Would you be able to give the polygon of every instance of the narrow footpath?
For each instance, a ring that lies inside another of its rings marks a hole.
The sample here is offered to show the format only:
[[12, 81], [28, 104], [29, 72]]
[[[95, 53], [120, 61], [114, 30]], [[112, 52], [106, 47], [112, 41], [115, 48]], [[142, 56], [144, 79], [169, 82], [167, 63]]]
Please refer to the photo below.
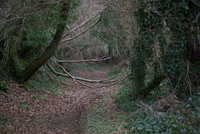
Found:
[[[94, 88], [90, 88], [80, 84], [76, 84], [73, 80], [69, 79], [65, 80], [66, 87], [62, 93], [57, 95], [45, 94], [39, 94], [36, 92], [30, 92], [26, 91], [18, 85], [13, 82], [10, 83], [10, 88], [8, 93], [0, 93], [0, 122], [0, 133], [11, 134], [9, 133], [32, 134], [85, 134], [89, 134], [90, 132], [86, 130], [87, 119], [87, 115], [90, 111], [89, 109], [97, 104], [101, 99], [105, 97], [108, 93], [113, 92], [113, 88], [119, 88], [119, 85], [108, 86], [97, 83], [95, 84], [90, 84]], [[110, 69], [105, 67], [104, 69], [95, 70], [93, 71], [77, 70], [73, 72], [84, 78], [92, 79], [96, 80], [101, 79], [106, 79], [108, 73]], [[109, 106], [113, 105], [114, 97], [111, 97], [108, 104]], [[111, 110], [117, 110], [117, 107]]]
[[[51, 119], [49, 123], [48, 122], [48, 127], [57, 133], [68, 134], [84, 134], [85, 132], [85, 127], [84, 125], [86, 122], [85, 116], [87, 115], [87, 108], [96, 103], [101, 99], [105, 96], [104, 95], [108, 93], [111, 87], [104, 87], [104, 85], [96, 83], [91, 85], [95, 88], [90, 88], [80, 84], [76, 84], [73, 80], [69, 79], [68, 79], [66, 83], [66, 84], [70, 86], [70, 88], [73, 88], [73, 90], [65, 92], [63, 95], [68, 96], [72, 99], [68, 103], [67, 109], [63, 108], [65, 109], [65, 114], [61, 114], [61, 116], [57, 116]], [[78, 74], [82, 77], [95, 80], [101, 79], [105, 79], [107, 78], [107, 74], [109, 71], [109, 69], [101, 69], [103, 70], [87, 71], [83, 70], [75, 71], [74, 73]]]

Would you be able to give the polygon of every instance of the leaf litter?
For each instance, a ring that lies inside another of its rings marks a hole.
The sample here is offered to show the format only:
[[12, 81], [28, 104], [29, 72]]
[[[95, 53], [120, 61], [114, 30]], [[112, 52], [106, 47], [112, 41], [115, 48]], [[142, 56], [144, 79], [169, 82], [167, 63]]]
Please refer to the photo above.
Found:
[[[76, 85], [73, 80], [67, 79], [66, 82], [69, 86], [61, 95], [44, 94], [42, 95], [37, 93], [31, 92], [26, 91], [13, 81], [9, 81], [9, 89], [8, 93], [0, 92], [0, 133], [11, 134], [11, 133], [22, 134], [76, 134], [84, 134], [85, 117], [87, 113], [87, 108], [90, 107], [99, 101], [104, 95], [110, 91], [111, 87], [92, 88], [88, 88], [82, 85]], [[105, 78], [107, 73], [109, 72], [109, 69], [101, 69], [103, 70], [87, 71], [79, 70], [75, 73], [79, 73], [81, 76], [89, 78], [98, 79]], [[98, 87], [99, 85], [98, 83], [93, 86]]]

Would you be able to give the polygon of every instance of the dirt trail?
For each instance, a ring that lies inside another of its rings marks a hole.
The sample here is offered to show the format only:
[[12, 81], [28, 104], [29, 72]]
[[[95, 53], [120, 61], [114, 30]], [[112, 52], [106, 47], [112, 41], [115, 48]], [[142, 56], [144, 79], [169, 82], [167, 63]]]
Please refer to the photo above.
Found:
[[[93, 84], [94, 88], [87, 88], [85, 86], [81, 85], [76, 85], [72, 80], [68, 80], [67, 82], [70, 86], [74, 88], [73, 91], [64, 93], [70, 95], [72, 99], [69, 103], [68, 109], [65, 114], [60, 117], [56, 117], [51, 120], [48, 124], [48, 128], [55, 130], [53, 131], [58, 131], [55, 133], [70, 134], [84, 134], [84, 119], [87, 109], [88, 106], [90, 106], [102, 98], [106, 93], [107, 92], [109, 92], [109, 87], [105, 88], [106, 87], [96, 88], [94, 87], [96, 87], [100, 85], [101, 84]], [[90, 71], [86, 71], [80, 70], [82, 71], [76, 71], [76, 73], [80, 74], [82, 77], [92, 79], [105, 79], [106, 77], [107, 72], [108, 74], [109, 69], [104, 69], [102, 70], [97, 70], [92, 72]]]
[[[42, 89], [37, 89], [36, 92], [32, 91], [25, 91], [25, 89], [20, 87], [21, 86], [10, 81], [8, 93], [0, 92], [0, 133], [5, 134], [41, 134], [84, 134], [84, 127], [87, 108], [98, 102], [102, 98], [110, 91], [112, 87], [103, 87], [97, 88], [102, 84], [92, 84], [93, 88], [89, 88], [80, 84], [76, 85], [71, 79], [67, 79], [66, 83], [67, 85], [63, 93], [58, 95], [38, 93]], [[109, 68], [103, 68], [105, 69], [92, 71], [79, 70], [73, 73], [79, 74], [82, 77], [92, 79], [106, 79]]]

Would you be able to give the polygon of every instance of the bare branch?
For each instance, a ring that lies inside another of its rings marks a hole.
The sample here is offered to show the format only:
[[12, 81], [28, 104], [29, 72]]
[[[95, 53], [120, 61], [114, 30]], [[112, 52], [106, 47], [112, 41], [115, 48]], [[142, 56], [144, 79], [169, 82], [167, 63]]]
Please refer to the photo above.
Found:
[[[103, 9], [101, 9], [103, 10], [97, 13], [97, 14], [90, 18], [86, 20], [76, 27], [72, 29], [65, 34], [64, 34], [63, 38], [69, 35], [71, 35], [69, 34], [79, 29], [87, 24], [92, 21], [96, 18], [99, 18], [97, 17], [101, 16], [101, 14], [109, 7], [107, 6]], [[98, 22], [97, 20], [96, 24]]]
[[77, 81], [78, 83], [85, 86], [90, 88], [94, 88], [94, 87], [84, 83], [80, 81]]
[[50, 61], [54, 62], [54, 64], [60, 68], [63, 72], [63, 73], [58, 72], [54, 69], [53, 68], [49, 63], [47, 63], [47, 67], [49, 67], [49, 68], [55, 75], [60, 76], [61, 76], [73, 79], [76, 84], [78, 83], [76, 82], [80, 83], [80, 81], [83, 81], [91, 83], [100, 83], [104, 84], [109, 83], [114, 83], [122, 80], [126, 78], [128, 76], [120, 77], [114, 77], [104, 80], [95, 80], [89, 79], [78, 77], [73, 76], [68, 72], [67, 72], [65, 68], [54, 61], [52, 60]]
[[200, 13], [199, 13], [196, 18], [195, 22], [197, 23], [198, 21], [198, 19], [200, 15]]
[[[76, 80], [70, 73], [65, 70], [65, 68], [60, 65], [56, 63], [55, 63], [59, 68], [71, 78], [72, 78], [75, 84], [77, 84]], [[51, 61], [52, 61], [52, 60], [51, 59]]]
[[102, 58], [104, 59], [100, 58], [95, 59], [81, 60], [57, 60], [57, 62], [62, 63], [71, 63], [84, 62], [98, 62], [107, 60], [111, 58], [111, 55], [110, 57]]
[[43, 12], [35, 12], [37, 13], [32, 13], [21, 16], [17, 16], [10, 19], [5, 19], [8, 18], [7, 16], [3, 21], [2, 19], [0, 22], [0, 24], [2, 24], [16, 20], [21, 19], [25, 18], [23, 17], [28, 17], [40, 14], [41, 13]]
[[101, 15], [98, 20], [93, 24], [86, 29], [82, 32], [78, 34], [73, 37], [62, 40], [61, 43], [63, 43], [74, 39], [87, 32], [87, 31], [98, 23], [101, 17]]
[[18, 5], [20, 6], [13, 9], [9, 12], [12, 12], [10, 13], [0, 20], [0, 24], [3, 24], [14, 20], [21, 19], [25, 16], [27, 17], [30, 16], [36, 15], [44, 12], [42, 11], [37, 10], [38, 7], [39, 9], [39, 7], [44, 9], [43, 6], [54, 4], [60, 4], [60, 1], [55, 1], [57, 2], [46, 2], [40, 3], [40, 2], [37, 4], [33, 6], [27, 6], [26, 8], [25, 3], [26, 2], [24, 2]]
[[195, 0], [191, 0], [193, 3], [200, 7], [200, 2]]
[[58, 72], [54, 69], [53, 68], [53, 67], [49, 65], [49, 62], [47, 65], [53, 73], [57, 75], [58, 76], [62, 76], [75, 79], [77, 80], [84, 81], [92, 83], [102, 83], [103, 80], [93, 80], [84, 78], [71, 76], [71, 77], [67, 74], [66, 73], [62, 73]]
[[66, 39], [64, 39], [60, 42], [62, 43], [72, 40], [87, 32], [87, 31], [96, 25], [99, 21], [101, 17], [101, 15], [109, 6], [113, 4], [114, 3], [110, 3], [109, 5], [102, 9], [102, 10], [92, 17], [86, 20], [76, 27], [72, 29], [63, 35], [63, 38], [65, 38], [70, 35], [74, 32], [80, 29], [86, 25], [90, 25], [87, 23], [90, 23], [96, 19], [97, 18], [99, 19], [94, 23], [89, 26], [81, 32], [77, 34], [70, 38], [70, 37]]

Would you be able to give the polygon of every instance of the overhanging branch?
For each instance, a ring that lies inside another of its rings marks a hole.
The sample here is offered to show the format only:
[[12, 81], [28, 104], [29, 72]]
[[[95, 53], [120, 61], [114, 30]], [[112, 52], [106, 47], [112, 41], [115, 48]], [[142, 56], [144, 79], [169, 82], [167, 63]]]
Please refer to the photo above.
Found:
[[101, 17], [101, 15], [98, 20], [93, 24], [86, 29], [82, 32], [78, 34], [73, 37], [62, 40], [61, 43], [63, 43], [74, 39], [85, 33], [91, 28], [95, 26], [99, 21]]
[[[92, 17], [86, 20], [79, 25], [74, 28], [70, 30], [62, 36], [64, 37], [62, 38], [68, 37], [66, 36], [70, 35], [70, 33], [72, 33], [77, 30], [89, 23], [93, 21], [94, 19], [99, 17], [100, 15], [101, 17], [102, 12], [103, 12], [109, 7], [107, 6], [103, 9], [101, 9], [103, 10], [99, 12]], [[98, 21], [97, 20], [97, 22], [98, 22]], [[95, 21], [95, 23], [96, 23], [96, 22]]]

